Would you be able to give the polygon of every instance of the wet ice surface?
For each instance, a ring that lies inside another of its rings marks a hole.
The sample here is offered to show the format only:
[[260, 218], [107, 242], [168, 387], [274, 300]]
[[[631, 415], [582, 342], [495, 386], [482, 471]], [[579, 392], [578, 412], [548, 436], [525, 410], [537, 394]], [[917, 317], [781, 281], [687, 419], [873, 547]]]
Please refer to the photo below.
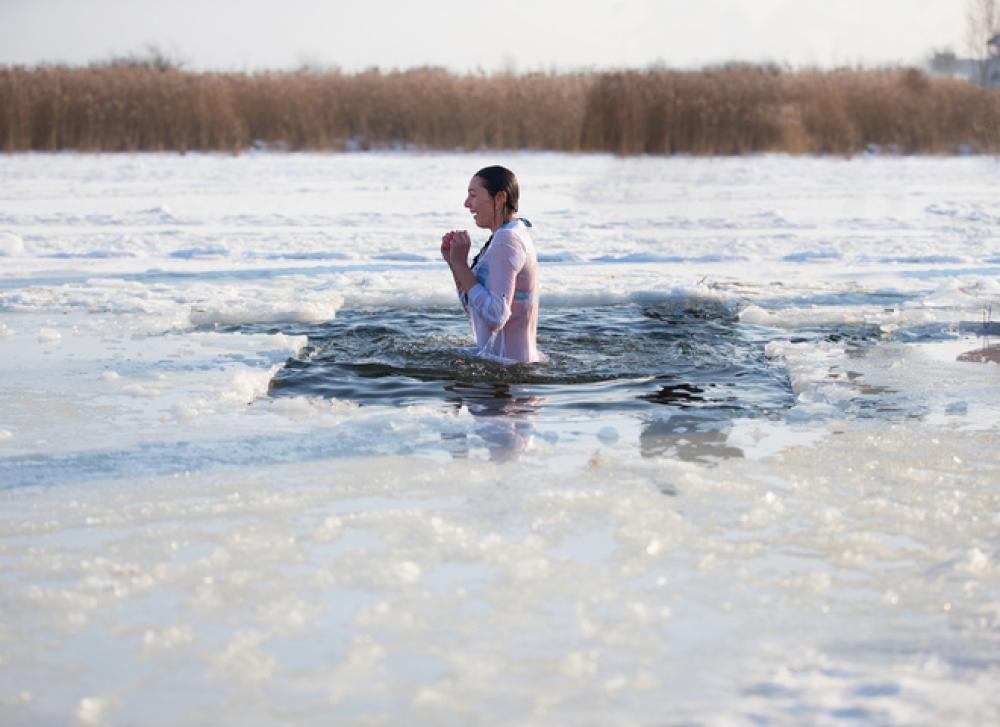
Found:
[[123, 156], [27, 155], [0, 159], [0, 710], [4, 724], [193, 724], [302, 722], [470, 724], [714, 723], [992, 723], [1000, 719], [999, 356], [991, 329], [974, 327], [1000, 298], [1000, 167], [990, 159], [624, 159], [521, 154], [504, 160], [519, 173], [543, 262], [542, 337], [553, 362], [515, 377], [462, 355], [464, 328], [434, 239], [468, 223], [459, 205], [468, 172], [493, 160], [472, 155]]

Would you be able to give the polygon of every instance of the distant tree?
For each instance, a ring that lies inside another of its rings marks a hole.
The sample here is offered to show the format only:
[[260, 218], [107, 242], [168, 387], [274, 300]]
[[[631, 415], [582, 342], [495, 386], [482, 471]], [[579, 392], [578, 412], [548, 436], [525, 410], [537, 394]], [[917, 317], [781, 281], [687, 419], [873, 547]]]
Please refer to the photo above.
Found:
[[926, 64], [934, 74], [949, 75], [953, 75], [958, 63], [958, 58], [955, 52], [950, 49], [946, 48], [934, 51]]
[[981, 84], [987, 85], [995, 74], [1000, 73], [995, 67], [1000, 61], [990, 51], [989, 41], [1000, 32], [1000, 0], [966, 0], [966, 45], [971, 58], [977, 62], [978, 79]]
[[141, 53], [133, 53], [123, 56], [112, 58], [110, 62], [110, 66], [137, 68], [146, 68], [159, 71], [182, 70], [185, 65], [184, 61], [177, 59], [156, 44], [147, 44]]

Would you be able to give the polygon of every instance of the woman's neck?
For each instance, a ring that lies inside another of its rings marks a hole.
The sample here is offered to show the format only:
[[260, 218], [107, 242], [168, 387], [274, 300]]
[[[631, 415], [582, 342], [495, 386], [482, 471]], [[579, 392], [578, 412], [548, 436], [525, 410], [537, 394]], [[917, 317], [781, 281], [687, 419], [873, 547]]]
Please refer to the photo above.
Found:
[[491, 226], [491, 233], [494, 233], [504, 225], [509, 223], [517, 219], [516, 215], [510, 215], [507, 219], [503, 220], [494, 226]]

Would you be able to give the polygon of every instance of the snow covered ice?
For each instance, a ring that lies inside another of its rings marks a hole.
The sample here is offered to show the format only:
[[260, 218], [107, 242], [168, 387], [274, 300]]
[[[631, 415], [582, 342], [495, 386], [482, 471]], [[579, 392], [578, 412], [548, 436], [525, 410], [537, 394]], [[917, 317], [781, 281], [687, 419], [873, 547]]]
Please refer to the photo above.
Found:
[[[3, 724], [549, 724], [772, 723], [985, 724], [1000, 721], [1000, 352], [970, 324], [1000, 311], [1000, 163], [990, 158], [616, 158], [603, 155], [325, 154], [220, 155], [17, 155], [0, 158], [0, 711]], [[414, 317], [461, 315], [437, 245], [444, 230], [471, 226], [461, 204], [470, 172], [498, 160], [516, 170], [541, 257], [543, 322], [643, 310], [647, 321], [733, 329], [762, 378], [728, 388], [708, 419], [680, 359], [666, 396], [637, 398], [609, 381], [538, 385], [512, 411], [479, 411], [470, 403], [363, 401], [277, 389], [289, 360], [309, 365], [317, 330], [382, 310]]]

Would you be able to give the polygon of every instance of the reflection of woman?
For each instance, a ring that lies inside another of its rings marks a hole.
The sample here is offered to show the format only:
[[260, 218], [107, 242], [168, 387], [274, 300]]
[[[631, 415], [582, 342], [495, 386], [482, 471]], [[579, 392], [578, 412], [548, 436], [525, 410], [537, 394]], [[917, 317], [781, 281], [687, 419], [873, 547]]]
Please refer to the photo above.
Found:
[[512, 362], [531, 363], [539, 360], [536, 342], [538, 311], [537, 258], [528, 229], [531, 225], [526, 219], [516, 217], [520, 189], [515, 175], [505, 167], [491, 166], [480, 170], [470, 181], [465, 206], [471, 211], [476, 226], [491, 229], [492, 235], [469, 266], [468, 259], [471, 242], [467, 231], [450, 231], [442, 237], [441, 253], [451, 269], [464, 309], [470, 318], [477, 342], [477, 353], [482, 356]]
[[[475, 421], [475, 432], [486, 446], [493, 461], [512, 461], [532, 447], [534, 436], [532, 417], [543, 407], [544, 399], [533, 395], [505, 383], [455, 382], [445, 387], [447, 400], [459, 410], [466, 409]], [[469, 447], [463, 436], [462, 441], [457, 448], [454, 441], [450, 442], [453, 457], [468, 457]]]

